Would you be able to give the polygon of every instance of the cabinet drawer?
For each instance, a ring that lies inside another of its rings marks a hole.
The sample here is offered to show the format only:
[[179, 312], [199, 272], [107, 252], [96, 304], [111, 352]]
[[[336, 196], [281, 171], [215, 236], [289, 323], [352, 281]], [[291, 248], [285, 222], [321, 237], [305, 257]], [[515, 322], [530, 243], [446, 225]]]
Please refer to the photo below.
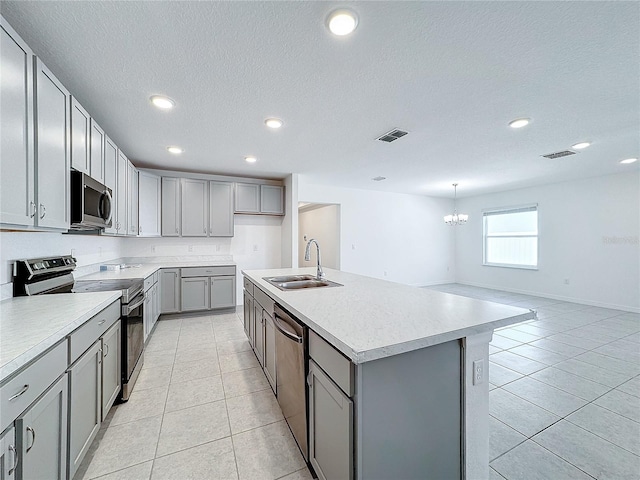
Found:
[[39, 358], [0, 388], [0, 403], [2, 407], [0, 411], [0, 432], [11, 423], [67, 369], [67, 343], [65, 339]]
[[153, 285], [154, 281], [154, 275], [150, 275], [150, 276], [144, 279], [144, 285], [143, 289], [145, 292]]
[[181, 269], [182, 273], [182, 278], [189, 277], [221, 276], [226, 275], [235, 275], [235, 266], [213, 266], [209, 267], [190, 267]]
[[254, 289], [254, 297], [257, 302], [272, 316], [274, 315], [274, 301], [265, 293], [261, 289], [256, 286]]
[[120, 308], [120, 299], [113, 303], [73, 332], [69, 335], [69, 363], [72, 364], [98, 339], [120, 318], [121, 309]]
[[349, 359], [344, 356], [327, 342], [314, 332], [309, 330], [309, 355], [348, 396], [352, 397], [354, 393], [354, 366]]
[[250, 295], [253, 296], [254, 294], [254, 285], [247, 277], [243, 277], [243, 282], [245, 291]]

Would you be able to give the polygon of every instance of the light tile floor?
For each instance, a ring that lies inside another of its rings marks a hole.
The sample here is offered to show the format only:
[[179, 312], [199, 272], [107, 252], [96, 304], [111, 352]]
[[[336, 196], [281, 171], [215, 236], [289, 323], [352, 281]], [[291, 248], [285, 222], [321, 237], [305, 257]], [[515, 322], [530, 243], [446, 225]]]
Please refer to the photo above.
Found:
[[[544, 298], [453, 284], [429, 287], [450, 293], [538, 310], [538, 319], [495, 331], [490, 347], [490, 440], [491, 480], [640, 479], [640, 315]], [[311, 476], [245, 337], [240, 314], [210, 315], [160, 321], [146, 350], [144, 368], [129, 401], [112, 409], [75, 478], [108, 480], [191, 479], [270, 479], [309, 480]]]
[[490, 463], [492, 480], [538, 479], [543, 480], [586, 479], [640, 479], [640, 314], [456, 284], [428, 287], [445, 292], [537, 310], [538, 319], [496, 330], [490, 345]]
[[129, 401], [112, 409], [74, 479], [129, 480], [281, 479], [286, 480], [308, 480], [312, 478], [285, 422], [276, 400], [245, 337], [240, 314], [209, 315], [159, 321], [146, 350], [144, 366]]

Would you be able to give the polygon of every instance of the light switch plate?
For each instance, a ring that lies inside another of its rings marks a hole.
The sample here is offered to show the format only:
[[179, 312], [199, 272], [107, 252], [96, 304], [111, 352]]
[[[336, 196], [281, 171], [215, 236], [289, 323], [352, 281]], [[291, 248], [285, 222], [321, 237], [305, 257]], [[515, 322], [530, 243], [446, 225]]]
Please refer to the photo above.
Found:
[[484, 361], [483, 359], [477, 360], [473, 362], [473, 384], [476, 385], [482, 384], [484, 381]]

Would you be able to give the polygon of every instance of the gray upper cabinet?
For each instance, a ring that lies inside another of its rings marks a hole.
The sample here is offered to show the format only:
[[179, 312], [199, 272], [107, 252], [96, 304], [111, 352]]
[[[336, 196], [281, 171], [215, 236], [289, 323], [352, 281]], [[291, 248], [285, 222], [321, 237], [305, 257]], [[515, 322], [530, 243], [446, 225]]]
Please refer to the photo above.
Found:
[[180, 236], [180, 179], [167, 177], [162, 177], [161, 186], [161, 230], [162, 236]]
[[70, 213], [69, 202], [69, 166], [70, 94], [43, 63], [36, 59], [36, 78], [35, 101], [37, 121], [35, 139], [36, 189], [36, 200], [37, 204], [36, 225], [40, 227], [54, 228], [65, 230], [69, 228], [69, 217]]
[[138, 183], [138, 171], [134, 165], [129, 161], [128, 170], [128, 196], [127, 200], [128, 204], [128, 229], [127, 231], [129, 236], [137, 236], [139, 232], [139, 217], [138, 204], [139, 200]]
[[161, 180], [159, 176], [146, 172], [140, 171], [138, 175], [139, 189], [139, 235], [146, 237], [160, 236], [161, 231]]
[[99, 125], [91, 118], [90, 125], [90, 176], [94, 179], [101, 183], [105, 184], [105, 133]]
[[260, 185], [260, 212], [264, 214], [280, 215], [284, 215], [284, 197], [283, 186], [265, 185]]
[[128, 192], [128, 182], [129, 162], [126, 156], [120, 151], [118, 151], [117, 166], [116, 205], [117, 203], [116, 219], [116, 227], [118, 235], [126, 235], [128, 230], [127, 218], [128, 216], [127, 212], [128, 206], [127, 202], [129, 197]]
[[[34, 179], [33, 123], [33, 67], [32, 52], [26, 44], [6, 22], [4, 17], [0, 17], [1, 34], [0, 49], [0, 66], [3, 73], [0, 77], [0, 162], [0, 223], [24, 226], [33, 226], [36, 211]], [[11, 72], [10, 76], [4, 72]]]
[[71, 98], [71, 167], [74, 169], [90, 175], [90, 116], [87, 111], [83, 108], [75, 98]]
[[209, 191], [208, 181], [204, 180], [190, 179], [182, 179], [182, 191], [181, 226], [182, 236], [206, 237], [208, 233], [208, 226], [209, 208], [208, 195]]
[[213, 237], [230, 237], [234, 236], [234, 205], [233, 184], [227, 182], [209, 181], [210, 212], [209, 225], [209, 235]]
[[39, 479], [62, 480], [66, 479], [67, 431], [68, 405], [68, 390], [67, 375], [65, 374], [36, 402], [16, 420], [16, 434], [19, 454], [18, 479]]
[[256, 214], [260, 213], [260, 184], [253, 184], [235, 183], [235, 213], [249, 213]]
[[235, 213], [278, 215], [284, 215], [284, 187], [279, 185], [235, 183]]
[[105, 229], [104, 233], [113, 235], [117, 233], [117, 214], [118, 210], [117, 179], [118, 150], [116, 145], [109, 137], [105, 136], [105, 159], [104, 166], [105, 175], [104, 184], [112, 190], [112, 222], [111, 227]]

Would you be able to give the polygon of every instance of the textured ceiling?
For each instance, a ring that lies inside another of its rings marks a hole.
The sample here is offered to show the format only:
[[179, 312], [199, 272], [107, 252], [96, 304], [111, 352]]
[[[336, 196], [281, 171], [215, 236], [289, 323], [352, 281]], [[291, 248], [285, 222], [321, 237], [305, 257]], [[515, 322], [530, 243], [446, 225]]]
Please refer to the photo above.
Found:
[[[638, 164], [622, 166], [618, 160], [640, 155], [640, 2], [341, 2], [57, 2], [1, 2], [1, 12], [137, 166], [276, 178], [293, 172], [308, 175], [314, 183], [451, 197], [453, 181], [458, 182], [461, 196], [638, 169]], [[359, 16], [359, 28], [347, 38], [332, 37], [324, 26], [326, 15], [336, 7], [350, 6]], [[594, 145], [574, 156], [553, 160], [539, 157], [587, 139]], [[178, 103], [173, 112], [158, 111], [147, 100], [151, 94], [167, 94]], [[395, 127], [411, 132], [390, 145], [374, 139]], [[262, 123], [267, 116], [281, 117], [286, 123], [279, 131], [270, 131]], [[532, 118], [531, 126], [518, 130], [507, 128], [508, 121], [523, 116]], [[167, 145], [180, 145], [186, 152], [177, 157], [164, 150]], [[244, 155], [258, 156], [257, 164], [245, 164]], [[372, 182], [375, 176], [388, 177], [384, 182]]]

